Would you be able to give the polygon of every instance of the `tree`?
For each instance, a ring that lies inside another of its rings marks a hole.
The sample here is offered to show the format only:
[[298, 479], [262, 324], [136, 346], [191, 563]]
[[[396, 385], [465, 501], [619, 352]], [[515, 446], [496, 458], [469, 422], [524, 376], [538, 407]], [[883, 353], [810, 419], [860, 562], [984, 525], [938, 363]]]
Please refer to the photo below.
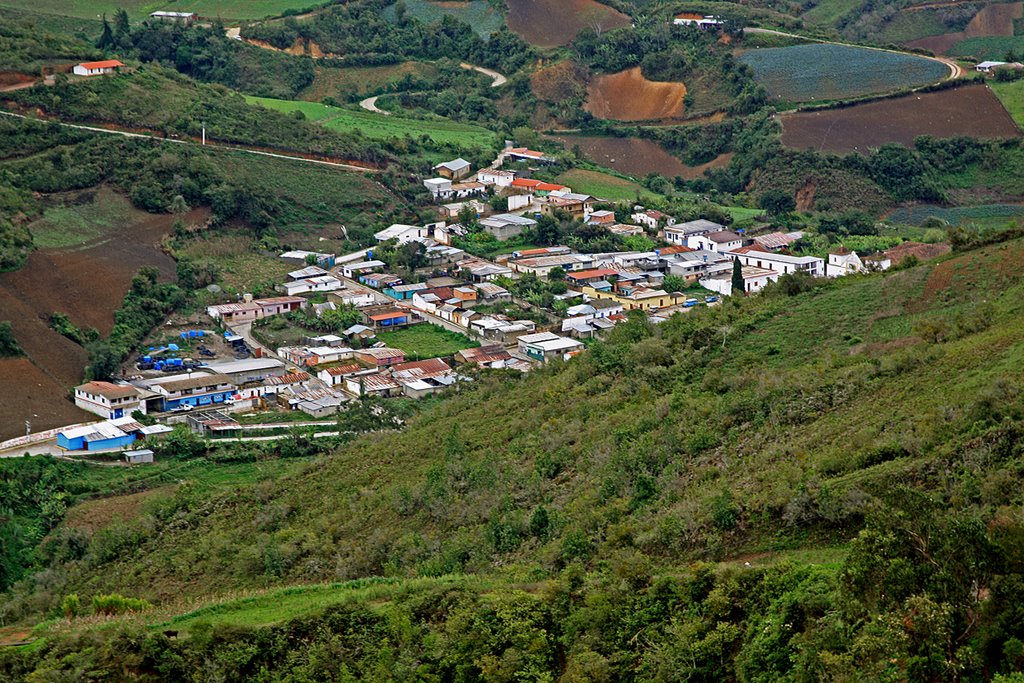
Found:
[[102, 31], [101, 35], [97, 41], [96, 46], [101, 49], [105, 49], [111, 46], [114, 41], [112, 30], [108, 20], [107, 19], [106, 14], [103, 14], [102, 21]]
[[673, 275], [669, 274], [664, 277], [662, 287], [665, 291], [671, 293], [683, 291], [687, 288], [687, 284], [685, 278], [677, 275]]
[[90, 344], [87, 348], [89, 356], [89, 363], [86, 368], [86, 377], [90, 380], [109, 380], [117, 372], [120, 362], [120, 356], [109, 343], [102, 341], [97, 341]]
[[732, 292], [733, 295], [745, 295], [745, 283], [742, 272], [742, 266], [738, 258], [733, 261], [733, 266], [731, 282]]
[[771, 215], [778, 216], [792, 212], [796, 207], [795, 199], [787, 193], [778, 189], [769, 189], [761, 195], [758, 201], [758, 206], [766, 211]]
[[11, 323], [6, 320], [0, 323], [0, 357], [14, 357], [22, 355], [23, 352], [16, 340], [13, 333]]
[[548, 274], [548, 279], [552, 281], [560, 281], [564, 280], [566, 276], [566, 272], [561, 266], [556, 266], [551, 268]]
[[179, 194], [174, 196], [172, 200], [169, 208], [172, 213], [179, 215], [185, 214], [189, 211], [189, 207], [183, 196]]

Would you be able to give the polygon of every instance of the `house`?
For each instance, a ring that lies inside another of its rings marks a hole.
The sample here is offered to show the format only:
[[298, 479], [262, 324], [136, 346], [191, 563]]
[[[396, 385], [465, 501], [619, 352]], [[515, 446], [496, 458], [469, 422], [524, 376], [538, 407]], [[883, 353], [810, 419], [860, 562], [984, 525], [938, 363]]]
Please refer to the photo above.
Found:
[[692, 249], [699, 250], [704, 250], [717, 253], [723, 253], [733, 251], [742, 246], [742, 238], [735, 232], [724, 230], [704, 235], [697, 235], [688, 237], [686, 246]]
[[344, 276], [351, 279], [356, 279], [363, 274], [379, 270], [387, 266], [383, 261], [369, 259], [371, 260], [362, 261], [343, 266], [342, 271]]
[[671, 244], [689, 246], [688, 241], [689, 238], [703, 235], [707, 235], [723, 231], [725, 227], [719, 224], [701, 219], [678, 224], [671, 224], [665, 227], [664, 232], [664, 239]]
[[184, 406], [198, 407], [219, 404], [236, 394], [236, 386], [228, 376], [219, 373], [209, 374], [191, 374], [164, 378], [148, 383], [147, 388], [154, 393], [159, 401], [159, 409], [163, 412], [171, 411]]
[[630, 285], [616, 289], [607, 290], [600, 286], [600, 282], [594, 282], [582, 288], [584, 295], [591, 300], [603, 299], [611, 301], [622, 306], [623, 310], [648, 310], [654, 308], [663, 308], [674, 305], [682, 300], [685, 296], [675, 293], [669, 293], [661, 289], [653, 289], [639, 285]]
[[552, 183], [526, 178], [516, 178], [509, 185], [512, 191], [526, 194], [535, 195], [543, 197], [553, 192], [571, 192], [570, 188], [560, 184]]
[[671, 226], [675, 224], [675, 219], [671, 216], [662, 212], [651, 209], [642, 211], [643, 207], [634, 207], [638, 210], [632, 214], [631, 218], [634, 222], [653, 230], [659, 229], [662, 225]]
[[510, 262], [510, 266], [516, 273], [531, 273], [541, 277], [547, 277], [553, 268], [557, 267], [567, 272], [584, 270], [592, 266], [593, 260], [590, 256], [583, 254], [569, 253], [515, 259]]
[[73, 66], [73, 74], [80, 76], [93, 76], [113, 73], [126, 66], [118, 60], [101, 60], [103, 61], [86, 62]]
[[198, 13], [192, 12], [154, 11], [149, 14], [149, 17], [158, 21], [178, 23], [189, 25], [196, 23], [199, 18]]
[[396, 275], [385, 273], [367, 273], [358, 277], [358, 281], [363, 284], [376, 289], [384, 289], [388, 287], [397, 286], [403, 284], [403, 279]]
[[311, 337], [306, 337], [304, 340], [305, 343], [315, 346], [341, 347], [346, 345], [346, 338], [335, 334], [325, 334]]
[[302, 346], [300, 347], [281, 347], [276, 350], [277, 355], [285, 359], [290, 363], [302, 367], [311, 367], [351, 358], [354, 352], [352, 348], [346, 347], [318, 346]]
[[674, 254], [662, 258], [667, 264], [667, 270], [669, 274], [682, 277], [689, 282], [693, 282], [705, 277], [716, 275], [727, 271], [731, 273], [732, 265], [732, 260], [728, 255], [705, 251], [690, 251], [685, 253]]
[[416, 292], [424, 290], [428, 288], [425, 283], [414, 283], [410, 284], [397, 284], [388, 286], [383, 288], [383, 293], [394, 299], [402, 301], [412, 299]]
[[451, 225], [447, 225], [443, 222], [434, 225], [433, 232], [433, 237], [434, 241], [441, 245], [451, 246], [454, 238], [465, 237], [468, 233], [467, 229], [462, 225], [457, 223]]
[[596, 211], [592, 211], [586, 221], [588, 224], [595, 225], [609, 226], [616, 223], [615, 212], [610, 210], [598, 210]]
[[407, 362], [398, 364], [391, 367], [391, 373], [392, 377], [399, 381], [443, 376], [451, 373], [452, 369], [445, 361], [439, 358], [433, 358], [424, 360]]
[[375, 337], [375, 331], [370, 327], [360, 324], [355, 324], [343, 331], [342, 334], [351, 340], [358, 339], [369, 339]]
[[911, 258], [921, 261], [931, 260], [950, 253], [951, 245], [943, 243], [930, 244], [908, 241], [886, 250], [881, 254], [888, 263], [883, 269], [902, 264], [906, 259]]
[[567, 310], [567, 316], [573, 317], [584, 316], [589, 320], [607, 318], [623, 315], [625, 311], [624, 305], [620, 302], [609, 299], [594, 298], [584, 304], [578, 304], [572, 307]]
[[509, 291], [498, 285], [486, 282], [475, 285], [479, 295], [478, 299], [482, 300], [488, 303], [510, 301], [512, 296]]
[[452, 374], [448, 374], [435, 377], [428, 377], [420, 379], [398, 380], [402, 388], [402, 392], [408, 397], [413, 398], [423, 398], [453, 386], [457, 382], [458, 378]]
[[369, 395], [383, 397], [394, 396], [402, 393], [402, 387], [397, 381], [387, 374], [365, 374], [351, 375], [344, 379], [344, 387], [347, 392], [356, 396]]
[[67, 450], [76, 450], [96, 451], [121, 449], [133, 443], [137, 439], [135, 434], [126, 432], [109, 422], [103, 422], [94, 424], [61, 430], [57, 435], [57, 447]]
[[467, 181], [453, 184], [450, 189], [450, 193], [447, 198], [461, 199], [475, 195], [484, 193], [487, 187], [478, 182]]
[[685, 12], [676, 16], [673, 20], [673, 24], [677, 26], [686, 26], [695, 27], [701, 30], [708, 30], [715, 29], [722, 26], [725, 22], [718, 17], [711, 15], [702, 15], [689, 12]]
[[492, 281], [500, 277], [508, 277], [512, 275], [512, 269], [506, 266], [499, 265], [480, 258], [471, 256], [456, 263], [455, 268], [459, 271], [467, 271], [473, 283]]
[[534, 334], [525, 335], [518, 338], [517, 345], [520, 352], [535, 360], [545, 363], [553, 359], [564, 360], [582, 350], [583, 346], [579, 341], [560, 336], [550, 332], [543, 332]]
[[976, 71], [987, 74], [991, 74], [1000, 68], [1013, 69], [1024, 69], [1024, 64], [1017, 62], [988, 61], [984, 61], [976, 64]]
[[240, 385], [252, 382], [261, 382], [271, 377], [284, 375], [286, 371], [284, 363], [274, 358], [260, 357], [262, 358], [248, 358], [240, 360], [218, 361], [211, 362], [206, 368], [211, 372], [226, 376], [236, 385]]
[[327, 271], [320, 267], [315, 265], [311, 265], [299, 270], [289, 272], [288, 275], [293, 280], [301, 280], [314, 277], [318, 277], [328, 275]]
[[619, 235], [624, 237], [644, 234], [644, 230], [641, 226], [617, 223], [606, 224], [607, 229], [613, 234]]
[[383, 230], [379, 231], [374, 234], [375, 239], [379, 242], [385, 242], [394, 239], [399, 246], [410, 242], [421, 241], [429, 237], [431, 229], [425, 226], [424, 227], [402, 224], [394, 224]]
[[525, 230], [529, 228], [533, 228], [537, 223], [535, 220], [520, 216], [506, 213], [488, 217], [480, 220], [479, 224], [482, 229], [492, 235], [499, 240], [506, 240], [518, 236]]
[[280, 287], [287, 295], [292, 296], [303, 293], [327, 292], [339, 290], [344, 287], [343, 283], [336, 277], [329, 275], [323, 275], [284, 283]]
[[485, 185], [493, 185], [499, 188], [509, 187], [516, 178], [516, 174], [511, 171], [496, 169], [486, 169], [478, 172], [476, 177], [477, 181]]
[[457, 363], [471, 364], [483, 367], [491, 367], [497, 363], [503, 363], [513, 358], [505, 347], [499, 344], [491, 344], [462, 350], [456, 353], [454, 358]]
[[559, 191], [551, 193], [545, 200], [542, 211], [545, 215], [552, 215], [557, 211], [564, 211], [569, 213], [573, 218], [586, 221], [592, 211], [595, 198], [586, 194]]
[[455, 263], [461, 260], [465, 257], [465, 251], [456, 247], [441, 245], [436, 245], [427, 248], [424, 256], [429, 266], [436, 267], [448, 265]]
[[[741, 271], [744, 282], [744, 294], [751, 294], [759, 291], [770, 283], [778, 280], [779, 273], [772, 270], [750, 266], [743, 266]], [[736, 294], [732, 289], [732, 271], [699, 280], [700, 285], [725, 296]]]
[[458, 218], [462, 211], [468, 209], [478, 218], [488, 212], [489, 206], [478, 200], [469, 200], [467, 201], [445, 204], [439, 207], [438, 211], [441, 217], [449, 220]]
[[863, 261], [855, 252], [844, 247], [839, 247], [829, 253], [825, 271], [826, 277], [839, 277], [866, 271]]
[[753, 238], [754, 246], [758, 247], [760, 251], [776, 251], [787, 248], [789, 245], [798, 240], [802, 233], [791, 233], [774, 232], [763, 235], [760, 235]]
[[293, 250], [280, 254], [280, 258], [306, 263], [311, 259], [319, 266], [323, 268], [331, 268], [335, 265], [337, 257], [333, 254], [314, 252], [303, 250]]
[[154, 451], [147, 449], [140, 449], [136, 450], [124, 451], [125, 462], [130, 465], [141, 464], [149, 464], [154, 462]]
[[444, 178], [431, 178], [423, 181], [423, 185], [429, 190], [435, 200], [440, 199], [449, 199], [452, 195], [452, 180]]
[[[275, 395], [305, 385], [310, 382], [311, 377], [309, 373], [301, 371], [297, 371], [278, 376], [270, 377], [265, 380], [262, 385], [256, 388], [257, 394], [261, 396]], [[248, 390], [243, 390], [243, 395]]]
[[781, 275], [800, 272], [815, 277], [822, 277], [825, 273], [825, 261], [820, 258], [808, 256], [793, 256], [757, 250], [752, 247], [744, 247], [728, 253], [734, 259], [739, 260], [742, 265], [771, 270]]
[[230, 324], [250, 322], [261, 317], [262, 307], [253, 301], [243, 301], [245, 302], [214, 305], [207, 307], [206, 311], [209, 316], [215, 320], [221, 320], [226, 324]]
[[348, 363], [342, 365], [321, 369], [317, 374], [318, 378], [323, 382], [329, 386], [336, 386], [344, 383], [344, 380], [354, 375], [366, 372], [366, 368], [357, 363]]
[[290, 410], [299, 410], [312, 417], [328, 417], [337, 413], [342, 405], [350, 400], [343, 394], [333, 389], [302, 389], [279, 393], [277, 397], [278, 404], [286, 407]]
[[403, 350], [385, 347], [378, 347], [358, 350], [354, 352], [354, 357], [359, 361], [373, 367], [388, 367], [405, 361], [405, 355]]
[[553, 160], [545, 156], [542, 152], [536, 151], [523, 147], [507, 147], [504, 151], [505, 156], [513, 160], [538, 162], [545, 163], [551, 163]]
[[578, 285], [590, 283], [617, 276], [619, 271], [608, 268], [599, 268], [569, 273], [566, 274], [566, 281], [572, 285]]
[[291, 296], [286, 296], [282, 297], [273, 297], [253, 300], [260, 308], [258, 318], [264, 318], [296, 311], [305, 308], [308, 303], [307, 299], [301, 297]]
[[408, 326], [413, 322], [411, 313], [405, 310], [391, 309], [379, 310], [372, 312], [364, 312], [364, 322], [376, 330], [391, 329]]
[[135, 411], [146, 412], [146, 406], [137, 387], [125, 384], [117, 384], [101, 381], [92, 381], [74, 388], [74, 399], [75, 405], [82, 409], [108, 419], [120, 418], [131, 414]]
[[331, 311], [337, 311], [338, 309], [337, 305], [333, 302], [326, 302], [322, 303], [314, 303], [310, 306], [317, 318], [322, 317], [324, 313]]
[[529, 320], [512, 320], [506, 316], [500, 315], [493, 316], [479, 316], [471, 321], [470, 328], [474, 334], [484, 339], [505, 344], [514, 343], [521, 336], [534, 333], [537, 324]]
[[452, 180], [458, 180], [469, 176], [471, 172], [471, 163], [461, 158], [458, 158], [454, 160], [441, 163], [433, 167], [433, 170], [437, 172], [438, 176]]

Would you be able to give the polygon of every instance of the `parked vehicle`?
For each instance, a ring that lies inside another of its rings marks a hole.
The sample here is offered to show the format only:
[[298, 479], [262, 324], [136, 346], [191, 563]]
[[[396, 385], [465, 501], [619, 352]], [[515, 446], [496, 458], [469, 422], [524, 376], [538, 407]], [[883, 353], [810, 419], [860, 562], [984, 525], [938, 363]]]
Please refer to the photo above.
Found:
[[697, 299], [693, 298], [684, 300], [683, 306], [687, 308], [694, 307], [699, 303]]

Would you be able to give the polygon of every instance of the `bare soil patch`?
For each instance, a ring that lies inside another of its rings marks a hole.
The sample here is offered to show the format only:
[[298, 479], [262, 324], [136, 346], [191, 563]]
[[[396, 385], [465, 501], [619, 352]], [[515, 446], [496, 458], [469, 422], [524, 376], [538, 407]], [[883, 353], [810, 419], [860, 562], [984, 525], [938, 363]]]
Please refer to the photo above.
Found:
[[670, 177], [680, 176], [686, 179], [692, 179], [702, 176], [707, 170], [727, 166], [732, 157], [732, 153], [726, 153], [709, 162], [696, 166], [688, 166], [665, 149], [652, 141], [640, 138], [621, 138], [609, 136], [564, 136], [556, 138], [569, 150], [577, 144], [585, 156], [595, 163], [639, 178], [650, 173], [656, 173]]
[[[32, 431], [41, 431], [65, 425], [88, 421], [97, 417], [79, 409], [68, 399], [68, 393], [64, 386], [45, 373], [27, 358], [0, 359], [0, 441], [25, 434], [25, 421], [30, 420]], [[84, 351], [70, 342], [66, 343], [73, 347], [67, 360], [80, 372], [86, 361]]]
[[786, 146], [797, 149], [812, 149], [837, 153], [864, 152], [886, 143], [898, 143], [911, 146], [915, 137], [926, 134], [938, 138], [958, 136], [992, 139], [1019, 137], [1020, 131], [998, 99], [986, 85], [974, 84], [963, 87], [935, 92], [915, 94], [842, 108], [786, 114], [780, 117], [783, 127], [782, 141]]
[[661, 120], [683, 117], [686, 87], [683, 83], [650, 81], [643, 76], [639, 66], [617, 73], [598, 76], [590, 83], [585, 109], [598, 118], [627, 121]]
[[[981, 9], [963, 31], [925, 37], [906, 43], [909, 47], [929, 50], [936, 54], [944, 54], [958, 42], [967, 38], [993, 36], [1014, 36], [1014, 20], [1024, 16], [1024, 3], [1020, 2], [1009, 3], [990, 4]], [[905, 10], [920, 9], [916, 7]]]
[[605, 31], [628, 26], [631, 22], [630, 17], [595, 0], [507, 0], [509, 11], [506, 22], [509, 28], [537, 47], [549, 48], [569, 44], [585, 26]]
[[122, 522], [131, 520], [138, 516], [144, 503], [151, 498], [166, 495], [174, 491], [176, 487], [172, 485], [141, 492], [86, 501], [69, 509], [64, 521], [64, 526], [91, 534], [104, 528], [114, 522]]

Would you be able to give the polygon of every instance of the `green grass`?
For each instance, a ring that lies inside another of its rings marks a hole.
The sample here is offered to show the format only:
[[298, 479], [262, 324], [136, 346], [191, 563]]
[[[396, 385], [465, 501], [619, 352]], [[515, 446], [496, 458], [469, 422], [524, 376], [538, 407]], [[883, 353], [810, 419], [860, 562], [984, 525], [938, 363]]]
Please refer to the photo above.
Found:
[[820, 0], [815, 6], [802, 15], [805, 20], [811, 23], [823, 26], [829, 26], [833, 25], [844, 15], [860, 6], [862, 3], [858, 0]]
[[960, 172], [942, 176], [941, 181], [950, 187], [967, 189], [982, 188], [999, 192], [1006, 195], [1017, 196], [1024, 195], [1024, 150], [1019, 147], [1001, 149], [996, 163], [978, 163]]
[[635, 182], [602, 172], [582, 169], [572, 169], [563, 173], [556, 178], [557, 182], [570, 186], [574, 191], [613, 201], [634, 201], [639, 197], [643, 202], [659, 196]]
[[414, 360], [446, 356], [450, 356], [463, 349], [480, 345], [465, 336], [431, 324], [420, 324], [392, 331], [380, 332], [376, 335], [378, 340], [385, 343], [388, 347], [397, 348], [405, 351], [407, 360]]
[[967, 225], [983, 228], [1002, 227], [1012, 220], [1024, 216], [1024, 206], [1011, 204], [990, 204], [966, 207], [945, 207], [933, 205], [915, 205], [911, 210], [905, 207], [898, 208], [886, 217], [889, 221], [914, 225], [920, 225], [929, 218], [938, 218], [952, 225]]
[[[407, 15], [427, 24], [439, 23], [446, 15], [452, 16], [471, 26], [477, 34], [486, 39], [504, 25], [504, 17], [486, 0], [475, 0], [457, 3], [445, 2], [432, 2], [428, 0], [404, 0]], [[396, 3], [389, 6], [383, 12], [383, 16], [389, 21], [396, 21]]]
[[[133, 20], [141, 20], [151, 12], [158, 10], [181, 11], [194, 11], [205, 17], [231, 19], [257, 19], [280, 15], [287, 10], [302, 10], [324, 4], [315, 0], [38, 0], [30, 4], [33, 10], [38, 12], [87, 19], [96, 19], [104, 13], [110, 18], [120, 8], [126, 9]], [[19, 0], [0, 0], [0, 6], [23, 8], [26, 4]]]
[[46, 209], [42, 217], [30, 225], [35, 245], [40, 248], [67, 248], [90, 244], [102, 243], [107, 232], [119, 230], [136, 222], [145, 214], [133, 208], [127, 199], [102, 187], [95, 195], [92, 201], [82, 204], [57, 206]]
[[370, 138], [384, 139], [427, 136], [435, 142], [441, 144], [450, 144], [465, 148], [492, 148], [496, 143], [496, 134], [481, 127], [440, 118], [427, 120], [411, 119], [395, 115], [386, 116], [366, 111], [339, 108], [312, 102], [301, 102], [248, 96], [247, 101], [275, 110], [285, 112], [301, 111], [309, 120], [316, 122], [329, 129], [345, 132], [357, 131]]
[[988, 60], [1005, 61], [1006, 53], [1012, 51], [1018, 54], [1024, 52], [1024, 36], [992, 36], [968, 38], [957, 42], [948, 52], [949, 56], [962, 57], [971, 57], [981, 60]]
[[881, 31], [874, 37], [874, 42], [884, 44], [903, 44], [923, 37], [943, 34], [950, 30], [941, 20], [935, 11], [927, 10], [919, 10], [911, 12], [900, 12], [890, 21], [886, 23]]
[[998, 82], [994, 80], [989, 81], [990, 88], [1000, 100], [1019, 127], [1024, 127], [1024, 79], [1011, 82]]
[[319, 102], [329, 96], [341, 101], [396, 89], [401, 82], [408, 77], [414, 81], [434, 78], [437, 73], [437, 67], [433, 64], [422, 62], [410, 61], [399, 64], [365, 67], [336, 68], [332, 67], [317, 67], [313, 83], [300, 92], [296, 98], [313, 102]]

